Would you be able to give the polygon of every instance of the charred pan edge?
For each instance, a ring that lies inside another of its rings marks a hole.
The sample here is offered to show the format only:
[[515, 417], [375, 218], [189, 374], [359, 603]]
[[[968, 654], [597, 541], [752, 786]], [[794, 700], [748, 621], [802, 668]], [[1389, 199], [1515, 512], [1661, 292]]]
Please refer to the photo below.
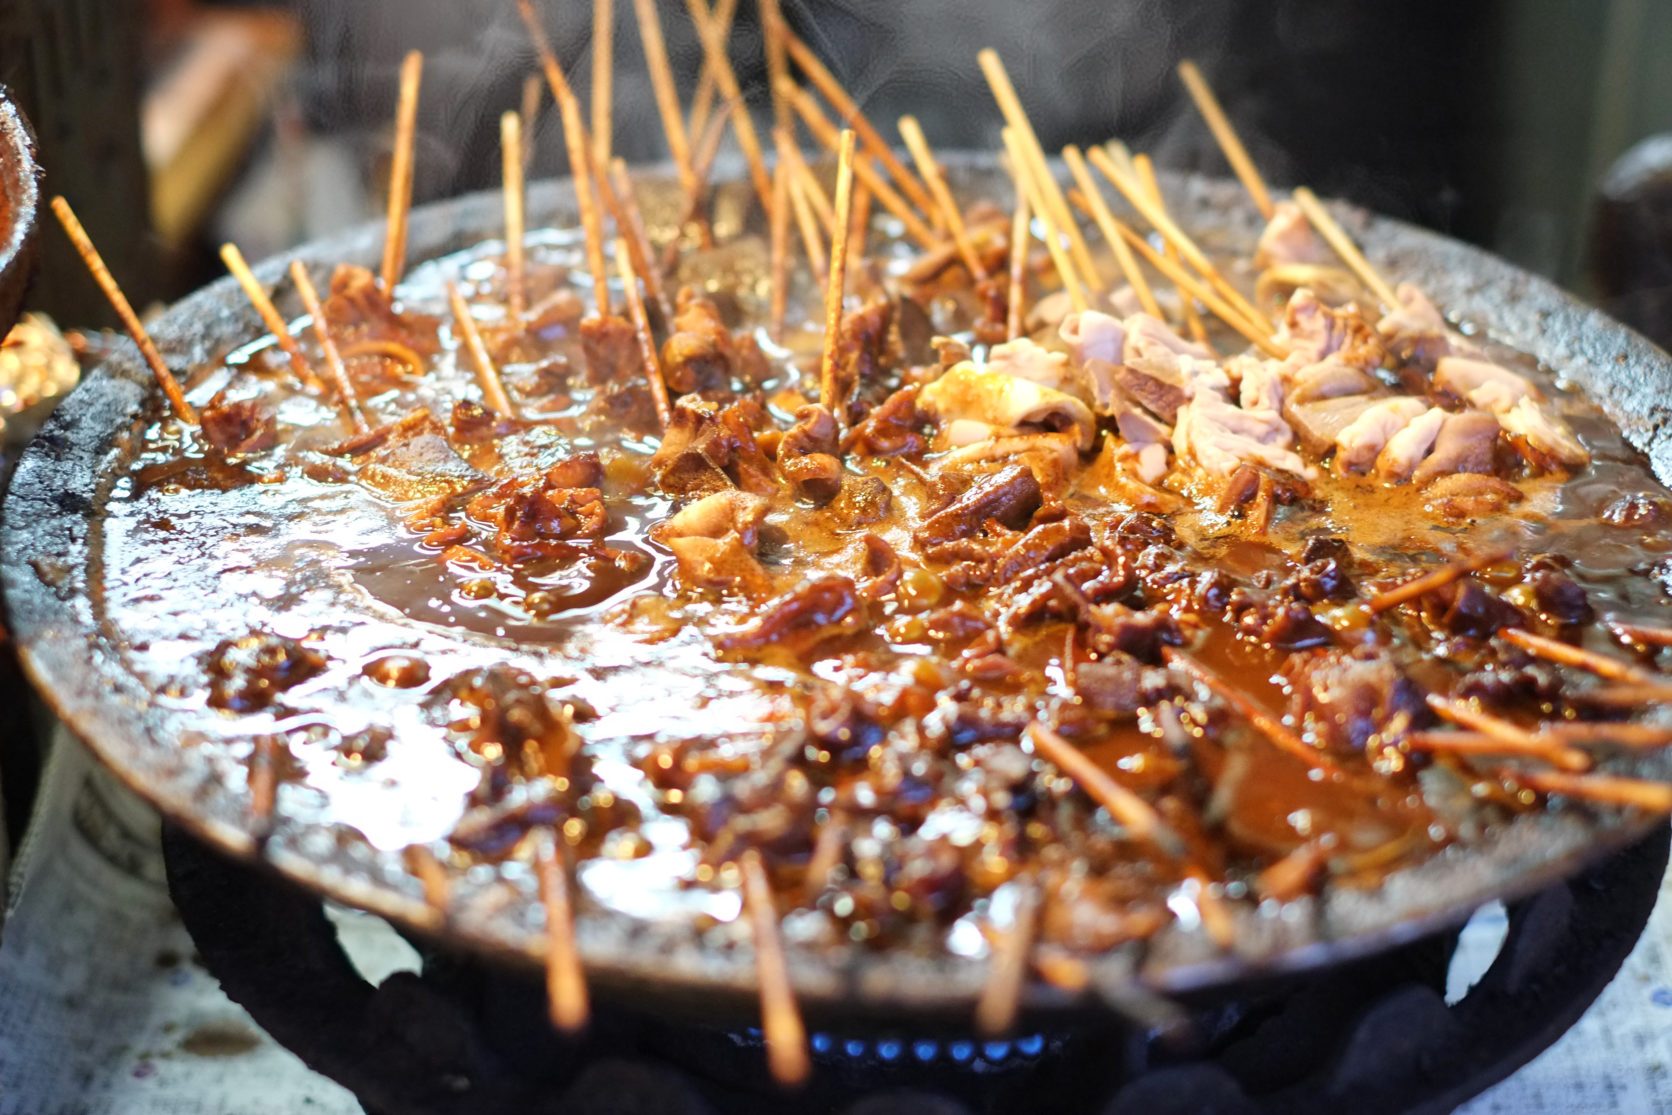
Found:
[[[26, 669], [65, 722], [132, 787], [193, 833], [244, 858], [256, 858], [237, 800], [214, 786], [207, 767], [160, 734], [149, 692], [121, 670], [116, 633], [99, 630], [87, 597], [91, 530], [110, 475], [139, 419], [159, 413], [159, 401], [137, 352], [130, 348], [86, 379], [58, 410], [22, 459], [4, 506], [0, 559], [8, 615]], [[1270, 915], [1239, 907], [1238, 952], [1218, 955], [1203, 935], [1173, 924], [1143, 948], [1113, 952], [1092, 964], [1093, 987], [1119, 993], [1136, 979], [1157, 992], [1181, 993], [1322, 966], [1392, 947], [1461, 921], [1483, 902], [1531, 894], [1642, 835], [1659, 821], [1644, 817], [1603, 817], [1570, 808], [1522, 816], [1483, 847], [1451, 850], [1390, 877], [1376, 891], [1333, 890]], [[1339, 206], [1337, 212], [1379, 267], [1420, 284], [1449, 312], [1551, 366], [1591, 397], [1648, 457], [1661, 480], [1672, 480], [1672, 358], [1638, 335], [1537, 278], [1475, 248], [1399, 223]], [[707, 948], [689, 935], [589, 909], [578, 918], [577, 933], [589, 976], [600, 992], [649, 996], [664, 1010], [752, 1015], [755, 970], [748, 952]], [[802, 1006], [820, 1019], [875, 1019], [906, 1008], [921, 1016], [965, 1017], [985, 981], [986, 962], [895, 953], [792, 955], [790, 968]], [[396, 855], [315, 832], [305, 841], [281, 823], [264, 856], [281, 875], [315, 891], [424, 930], [434, 919]], [[175, 365], [203, 365], [254, 336], [261, 326], [231, 279], [223, 279], [176, 305], [154, 332], [159, 345]], [[497, 958], [532, 965], [545, 953], [541, 929], [527, 916], [532, 903], [465, 906], [445, 931], [449, 941]], [[1170, 177], [1165, 183], [1183, 225], [1213, 231], [1212, 242], [1247, 247], [1258, 233], [1258, 218], [1234, 182]], [[415, 209], [411, 231], [413, 258], [434, 258], [498, 235], [499, 195], [485, 193]], [[327, 244], [308, 245], [294, 256], [312, 264], [375, 263], [381, 250], [382, 226], [368, 226]], [[1009, 187], [989, 154], [944, 155], [954, 186], [1004, 197]], [[567, 183], [547, 182], [530, 191], [529, 218], [546, 225], [574, 224], [573, 198]], [[1025, 1005], [1030, 1015], [1084, 1010], [1085, 1003], [1035, 984]], [[257, 267], [257, 275], [288, 297], [287, 256]], [[1672, 777], [1672, 756], [1655, 756], [1639, 767], [1647, 774]]]

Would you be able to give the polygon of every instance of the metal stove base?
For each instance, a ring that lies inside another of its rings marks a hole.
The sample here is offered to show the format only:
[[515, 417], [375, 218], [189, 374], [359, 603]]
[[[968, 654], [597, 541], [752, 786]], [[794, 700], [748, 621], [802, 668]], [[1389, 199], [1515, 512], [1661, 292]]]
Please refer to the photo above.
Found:
[[171, 828], [164, 839], [171, 890], [207, 967], [264, 1028], [311, 1067], [354, 1091], [370, 1115], [590, 1115], [778, 1115], [965, 1115], [1044, 1111], [1101, 1115], [1301, 1115], [1330, 1112], [1442, 1114], [1503, 1079], [1558, 1039], [1602, 992], [1642, 933], [1665, 873], [1672, 831], [1665, 828], [1593, 870], [1509, 907], [1506, 939], [1489, 969], [1463, 999], [1448, 1007], [1443, 996], [1457, 930], [1327, 971], [1206, 996], [1183, 1003], [1193, 1023], [1184, 1033], [1160, 1034], [1111, 1013], [1061, 1033], [1022, 1034], [1001, 1042], [901, 1028], [867, 1033], [814, 1033], [814, 1079], [797, 1093], [781, 1093], [767, 1079], [757, 1032], [665, 1020], [602, 1001], [585, 1036], [564, 1041], [547, 1026], [541, 983], [452, 953], [427, 950], [423, 973], [397, 973], [375, 988], [354, 971], [317, 899], [254, 867], [228, 860]]

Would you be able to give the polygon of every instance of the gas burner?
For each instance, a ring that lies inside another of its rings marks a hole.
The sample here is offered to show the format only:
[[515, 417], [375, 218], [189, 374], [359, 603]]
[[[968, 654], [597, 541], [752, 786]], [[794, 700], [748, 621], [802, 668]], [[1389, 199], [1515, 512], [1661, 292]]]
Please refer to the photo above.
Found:
[[1458, 929], [1321, 972], [1205, 994], [1181, 1003], [1187, 1021], [1162, 1029], [1108, 1012], [996, 1041], [904, 1019], [893, 1029], [820, 1030], [811, 1036], [815, 1073], [805, 1089], [784, 1094], [767, 1077], [758, 1030], [651, 1016], [620, 1002], [600, 1001], [584, 1036], [565, 1041], [548, 1026], [541, 982], [423, 942], [423, 973], [398, 972], [375, 988], [353, 970], [318, 900], [253, 867], [229, 860], [171, 828], [164, 837], [171, 890], [204, 961], [233, 999], [312, 1068], [352, 1089], [370, 1115], [482, 1115], [512, 1110], [538, 1114], [638, 1111], [682, 1115], [808, 1113], [947, 1115], [1043, 1110], [1131, 1115], [1361, 1112], [1444, 1113], [1499, 1081], [1549, 1046], [1579, 1018], [1614, 975], [1643, 931], [1666, 869], [1672, 830], [1664, 829], [1587, 873], [1509, 906], [1506, 939], [1488, 970], [1460, 1001], [1446, 1005], [1446, 984]]

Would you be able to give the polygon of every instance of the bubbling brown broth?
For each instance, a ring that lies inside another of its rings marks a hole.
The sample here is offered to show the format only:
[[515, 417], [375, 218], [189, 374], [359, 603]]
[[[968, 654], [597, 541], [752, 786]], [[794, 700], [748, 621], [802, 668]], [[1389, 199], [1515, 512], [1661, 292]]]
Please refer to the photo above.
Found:
[[[760, 355], [752, 373], [685, 393], [689, 405], [757, 414], [714, 489], [674, 487], [643, 383], [594, 377], [578, 316], [521, 333], [501, 315], [500, 245], [492, 243], [417, 267], [398, 292], [402, 312], [440, 316], [439, 350], [415, 369], [382, 357], [356, 358], [375, 435], [357, 446], [330, 400], [291, 380], [270, 341], [252, 342], [200, 377], [192, 399], [259, 400], [276, 420], [276, 446], [235, 459], [188, 444], [172, 422], [147, 428], [101, 524], [101, 618], [122, 636], [127, 662], [177, 714], [184, 746], [214, 754], [234, 784], [257, 736], [280, 736], [289, 755], [275, 810], [286, 822], [352, 833], [380, 849], [438, 845], [456, 870], [526, 860], [530, 832], [557, 831], [576, 857], [583, 900], [629, 917], [709, 926], [737, 919], [736, 860], [759, 850], [798, 944], [984, 952], [1022, 880], [1046, 888], [1045, 941], [1074, 951], [1100, 952], [1191, 909], [1197, 885], [1232, 900], [1253, 895], [1273, 865], [1311, 849], [1334, 885], [1366, 887], [1454, 842], [1486, 839], [1519, 799], [1471, 790], [1492, 772], [1403, 750], [1401, 733], [1434, 722], [1419, 694], [1480, 691], [1527, 725], [1594, 715], [1579, 697], [1595, 683], [1507, 651], [1436, 599], [1372, 616], [1373, 595], [1460, 555], [1503, 546], [1517, 554], [1464, 581], [1530, 624], [1544, 622], [1532, 580], [1573, 585], [1595, 617], [1665, 624], [1666, 493], [1601, 414], [1518, 353], [1486, 349], [1553, 399], [1593, 459], [1581, 470], [1517, 470], [1514, 512], [1447, 519], [1424, 490], [1324, 468], [1260, 530], [1221, 500], [1222, 481], [1179, 471], [1155, 488], [1172, 509], [1160, 515], [1089, 485], [1094, 453], [1073, 454], [1061, 477], [1003, 456], [959, 464], [915, 409], [916, 451], [839, 450], [837, 495], [825, 500], [784, 479], [817, 367], [812, 289], [784, 348], [765, 339], [761, 250], [746, 237], [681, 265], [716, 300], [728, 334]], [[291, 639], [323, 665], [236, 715], [204, 703], [203, 665], [227, 638]], [[1134, 834], [1024, 743], [1032, 723], [1046, 723], [1151, 809], [1179, 844], [1168, 852]], [[706, 494], [757, 497], [715, 541], [742, 536], [751, 579], [702, 583], [668, 526]], [[446, 316], [445, 280], [457, 281], [498, 351], [518, 417], [486, 414]], [[531, 303], [589, 288], [575, 233], [530, 237]], [[1313, 763], [1278, 750], [1245, 715], [1166, 663], [1179, 648], [1318, 751]], [[1313, 670], [1385, 668], [1399, 680], [1333, 719], [1313, 714]], [[857, 385], [861, 419], [944, 370], [893, 356]], [[953, 276], [930, 290], [927, 318], [968, 345], [978, 307]], [[945, 539], [925, 534], [974, 490], [1010, 475], [1021, 496], [999, 492]], [[518, 538], [513, 501], [588, 530]], [[1601, 623], [1553, 625], [1598, 652], [1621, 651]], [[893, 240], [879, 257], [896, 285], [913, 258]], [[1647, 509], [1608, 523], [1609, 508], [1636, 491]], [[748, 451], [764, 462], [763, 492], [749, 492]], [[1345, 540], [1330, 559], [1305, 556], [1326, 540]]]

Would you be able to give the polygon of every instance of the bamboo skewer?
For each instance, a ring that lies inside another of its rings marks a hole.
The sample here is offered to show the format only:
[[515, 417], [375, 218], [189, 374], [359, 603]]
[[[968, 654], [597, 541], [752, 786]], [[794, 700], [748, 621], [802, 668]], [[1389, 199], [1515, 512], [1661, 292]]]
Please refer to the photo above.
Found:
[[1275, 359], [1284, 359], [1289, 353], [1274, 342], [1267, 333], [1248, 321], [1233, 307], [1224, 302], [1216, 293], [1181, 267], [1154, 250], [1145, 239], [1123, 223], [1115, 220], [1115, 226], [1120, 235], [1150, 264], [1190, 296], [1199, 300], [1213, 313], [1267, 355]]
[[1629, 748], [1652, 748], [1672, 745], [1672, 728], [1642, 723], [1622, 722], [1564, 722], [1542, 726], [1538, 734], [1552, 737], [1567, 743], [1594, 743]]
[[1363, 255], [1351, 239], [1311, 191], [1305, 186], [1294, 189], [1291, 196], [1312, 224], [1360, 280], [1389, 308], [1397, 308], [1401, 304], [1392, 288]]
[[844, 129], [840, 141], [835, 196], [835, 227], [832, 240], [825, 303], [825, 333], [821, 362], [820, 401], [835, 418], [839, 426], [846, 426], [846, 399], [839, 399], [836, 378], [846, 276], [848, 236], [850, 223], [855, 137], [852, 129]]
[[1017, 190], [1026, 195], [1029, 207], [1045, 227], [1045, 241], [1052, 260], [1076, 313], [1083, 313], [1089, 308], [1085, 293], [1071, 260], [1063, 249], [1057, 227], [1041, 197], [1041, 191], [1033, 175], [1019, 136], [1014, 128], [1006, 127], [1003, 132], [1005, 144], [1009, 154]]
[[169, 401], [172, 411], [182, 421], [195, 426], [198, 422], [197, 413], [187, 400], [180, 385], [161, 357], [152, 340], [68, 203], [62, 196], [55, 196], [51, 202], [52, 209], [99, 287], [116, 312]]
[[1672, 813], [1672, 785], [1640, 779], [1597, 774], [1580, 775], [1545, 771], [1527, 771], [1500, 769], [1496, 775], [1502, 781], [1516, 783], [1542, 794], [1558, 794], [1585, 800], [1630, 806], [1654, 813]]
[[414, 151], [418, 97], [424, 57], [421, 52], [411, 51], [405, 58], [402, 65], [395, 141], [391, 171], [386, 240], [380, 275], [386, 292], [392, 294], [404, 270], [407, 248], [408, 219], [412, 200]]
[[685, 124], [656, 6], [656, 0], [634, 0], [635, 13], [653, 92], [673, 163], [688, 205], [693, 205], [700, 191], [693, 165]]
[[505, 216], [507, 314], [513, 325], [520, 325], [527, 312], [525, 237], [525, 194], [522, 134], [522, 122], [517, 113], [508, 111], [501, 116], [502, 160], [502, 182]]
[[1639, 685], [1652, 685], [1664, 680], [1651, 672], [1603, 654], [1577, 647], [1515, 628], [1505, 628], [1498, 633], [1504, 640], [1538, 657], [1546, 660], [1579, 668], [1614, 681]]
[[1026, 982], [1043, 900], [1039, 883], [1030, 877], [1017, 880], [1020, 890], [1015, 907], [1013, 924], [1001, 943], [994, 950], [987, 979], [975, 1009], [976, 1028], [982, 1035], [997, 1036], [1008, 1032], [1013, 1028]]
[[[693, 98], [686, 131], [689, 136], [700, 136], [709, 124], [718, 92], [718, 86], [713, 69], [705, 60], [700, 72], [698, 84]], [[721, 0], [711, 11], [711, 19], [719, 25], [721, 36], [729, 41], [738, 0]]]
[[[833, 108], [846, 126], [855, 130], [867, 153], [877, 160], [915, 207], [925, 215], [935, 213], [934, 201], [924, 186], [903, 163], [845, 90], [807, 45], [785, 28], [782, 36], [784, 45], [797, 67]], [[881, 192], [873, 182], [870, 187], [881, 196]]]
[[1180, 255], [1203, 276], [1208, 286], [1212, 288], [1246, 320], [1268, 333], [1272, 330], [1270, 321], [1221, 274], [1204, 252], [1168, 216], [1163, 205], [1152, 199], [1142, 185], [1138, 158], [1134, 156], [1134, 174], [1122, 174], [1108, 154], [1094, 147], [1087, 157], [1169, 245], [1177, 249]]
[[811, 269], [821, 284], [827, 275], [827, 264], [813, 213], [804, 192], [803, 181], [795, 168], [799, 155], [795, 148], [791, 132], [776, 128], [774, 135], [780, 165], [784, 167], [791, 206]]
[[[1565, 770], [1580, 771], [1589, 769], [1592, 764], [1590, 757], [1583, 752], [1547, 737], [1543, 738], [1504, 719], [1471, 707], [1468, 703], [1429, 693], [1425, 701], [1435, 713], [1447, 720], [1488, 737], [1501, 749], [1495, 753], [1538, 758]], [[1449, 750], [1462, 751], [1469, 746], [1463, 741], [1457, 741]], [[1439, 733], [1425, 733], [1431, 737]]]
[[986, 281], [988, 275], [971, 243], [960, 210], [947, 185], [916, 117], [908, 115], [899, 118], [898, 129], [912, 156], [919, 173], [937, 204], [944, 221], [967, 268], [976, 281]]
[[[1133, 158], [1135, 180], [1145, 191], [1154, 205], [1162, 212], [1166, 212], [1165, 202], [1149, 156], [1140, 153]], [[1212, 351], [1207, 334], [1193, 298], [1187, 296], [1181, 289], [1180, 296], [1187, 328], [1193, 340]], [[1169, 241], [1166, 245], [1166, 256], [1176, 264], [1182, 262], [1177, 246]]]
[[589, 997], [575, 937], [574, 914], [567, 863], [555, 836], [540, 841], [535, 863], [540, 894], [546, 915], [546, 968], [548, 1003], [552, 1022], [561, 1032], [574, 1034], [586, 1026], [589, 1015]]
[[348, 412], [356, 433], [366, 433], [370, 428], [364, 415], [356, 391], [330, 332], [317, 291], [303, 263], [294, 259], [289, 266], [289, 274], [307, 313], [311, 319], [314, 331], [320, 345], [331, 381], [338, 391], [341, 404]]
[[591, 162], [589, 137], [579, 104], [529, 0], [516, 0], [562, 118], [576, 202], [585, 238], [587, 264], [593, 282], [596, 312], [600, 317], [609, 315], [610, 304], [601, 219], [593, 192], [594, 172]]
[[658, 308], [665, 320], [671, 320], [671, 308], [667, 303], [662, 273], [657, 264], [636, 191], [625, 160], [618, 156], [609, 165], [608, 183], [611, 188], [611, 201], [617, 212], [617, 224], [628, 239], [630, 258], [646, 289], [647, 296]]
[[506, 392], [501, 379], [487, 350], [469, 307], [455, 283], [449, 279], [446, 285], [447, 295], [462, 346], [469, 356], [488, 406], [506, 417], [516, 418], [516, 411]]
[[273, 832], [279, 776], [279, 752], [285, 747], [280, 738], [270, 734], [261, 734], [254, 739], [247, 777], [247, 783], [251, 796], [250, 811], [255, 838], [263, 844]]
[[[937, 242], [937, 235], [874, 167], [868, 159], [856, 159], [854, 163], [855, 173], [879, 202], [904, 224], [907, 234], [925, 248], [932, 248]], [[821, 111], [810, 94], [787, 84], [783, 91], [816, 140], [830, 150], [836, 151], [839, 141], [839, 130]]]
[[613, 119], [614, 25], [614, 0], [593, 0], [593, 16], [591, 109], [592, 157], [595, 167], [607, 167], [612, 157]]
[[236, 245], [229, 242], [222, 245], [220, 255], [228, 270], [242, 288], [276, 342], [286, 354], [294, 371], [302, 382], [309, 384], [317, 383], [317, 379], [294, 336], [290, 333], [288, 324], [278, 311], [267, 292], [256, 278]]
[[1063, 158], [1076, 182], [1090, 215], [1099, 228], [1114, 254], [1122, 274], [1133, 290], [1145, 312], [1159, 320], [1164, 318], [1150, 286], [1125, 239], [1120, 235], [1113, 216], [1078, 147], [1071, 145], [1063, 149]]
[[1607, 626], [1620, 638], [1654, 647], [1672, 646], [1672, 628], [1637, 624], [1620, 621], [1608, 621]]
[[524, 81], [519, 109], [520, 127], [523, 138], [523, 169], [526, 174], [533, 161], [535, 137], [542, 97], [543, 79], [539, 73], [527, 75]]
[[[866, 183], [864, 177], [860, 177], [854, 188], [854, 195], [852, 219], [850, 223], [850, 249], [856, 258], [864, 259], [866, 254], [869, 228], [874, 195]], [[869, 164], [870, 160], [868, 156], [858, 153], [855, 160], [856, 168], [861, 164]]]
[[1036, 721], [1028, 726], [1026, 734], [1034, 750], [1068, 776], [1095, 802], [1107, 810], [1112, 818], [1131, 833], [1135, 839], [1151, 844], [1169, 856], [1181, 859], [1185, 853], [1184, 842], [1147, 801], [1118, 782], [1059, 734]]
[[1315, 768], [1333, 774], [1343, 773], [1317, 749], [1309, 745], [1278, 719], [1259, 706], [1253, 699], [1183, 652], [1164, 646], [1162, 653], [1164, 661], [1190, 675], [1230, 705], [1279, 748]]
[[763, 207], [771, 205], [772, 184], [766, 169], [758, 136], [727, 54], [725, 37], [702, 5], [701, 0], [686, 1], [721, 92], [733, 103], [731, 116], [738, 143], [743, 151], [753, 185]]
[[1443, 567], [1377, 594], [1366, 603], [1372, 615], [1416, 599], [1464, 576], [1507, 559], [1511, 553], [1504, 549], [1494, 548], [1454, 561]]
[[800, 150], [793, 145], [789, 148], [792, 170], [799, 177], [804, 194], [826, 237], [830, 237], [834, 231], [835, 212], [833, 203], [825, 194], [816, 174], [802, 156]]
[[762, 1028], [769, 1067], [775, 1080], [784, 1085], [794, 1085], [805, 1081], [811, 1070], [805, 1027], [791, 986], [772, 889], [758, 852], [750, 848], [737, 861], [741, 872], [744, 910], [752, 932], [761, 1002]]
[[1197, 107], [1234, 172], [1246, 189], [1262, 217], [1269, 222], [1275, 211], [1268, 189], [1224, 111], [1194, 62], [1187, 59], [1179, 64], [1178, 72]]
[[[782, 344], [787, 310], [789, 264], [790, 206], [790, 165], [781, 156], [774, 167], [774, 198], [769, 218], [770, 298], [769, 334], [775, 342]], [[775, 130], [775, 137], [783, 132], [781, 128]]]
[[450, 887], [446, 870], [428, 845], [412, 844], [403, 849], [403, 860], [408, 870], [420, 883], [427, 908], [432, 912], [436, 923], [443, 924], [448, 920], [450, 905]]
[[[1443, 718], [1471, 727], [1470, 731], [1422, 731], [1410, 733], [1405, 742], [1411, 751], [1438, 752], [1461, 756], [1508, 756], [1541, 760], [1563, 770], [1584, 771], [1592, 767], [1591, 758], [1584, 752], [1538, 734], [1524, 731], [1505, 721], [1474, 712], [1460, 703], [1431, 695], [1429, 703]], [[1494, 725], [1490, 730], [1475, 726], [1489, 722]]]
[[623, 240], [617, 239], [615, 246], [615, 260], [618, 273], [624, 286], [629, 315], [639, 343], [641, 359], [661, 427], [666, 431], [672, 420], [671, 401], [663, 375], [648, 317], [639, 294], [637, 278], [634, 273], [627, 246]]
[[1030, 213], [1026, 193], [1018, 184], [1011, 230], [1007, 300], [1007, 339], [1013, 341], [1021, 336], [1023, 324], [1023, 301], [1025, 293], [1028, 247], [1030, 239]]
[[978, 53], [978, 62], [1006, 121], [1017, 134], [1023, 156], [1036, 183], [1040, 197], [1033, 204], [1034, 214], [1042, 219], [1049, 218], [1068, 237], [1070, 255], [1088, 283], [1097, 284], [1098, 274], [1072, 212], [1054, 176], [1050, 171], [1042, 148], [1005, 68], [996, 51], [989, 48]]
[[783, 18], [780, 0], [759, 0], [759, 10], [768, 82], [772, 97], [774, 127], [794, 128], [795, 117], [793, 107], [781, 91], [780, 80], [789, 81], [788, 59], [785, 39], [787, 28]]
[[1600, 686], [1587, 691], [1585, 695], [1588, 701], [1620, 706], [1667, 702], [1672, 702], [1672, 684], [1663, 683], [1651, 685], [1618, 685]]

